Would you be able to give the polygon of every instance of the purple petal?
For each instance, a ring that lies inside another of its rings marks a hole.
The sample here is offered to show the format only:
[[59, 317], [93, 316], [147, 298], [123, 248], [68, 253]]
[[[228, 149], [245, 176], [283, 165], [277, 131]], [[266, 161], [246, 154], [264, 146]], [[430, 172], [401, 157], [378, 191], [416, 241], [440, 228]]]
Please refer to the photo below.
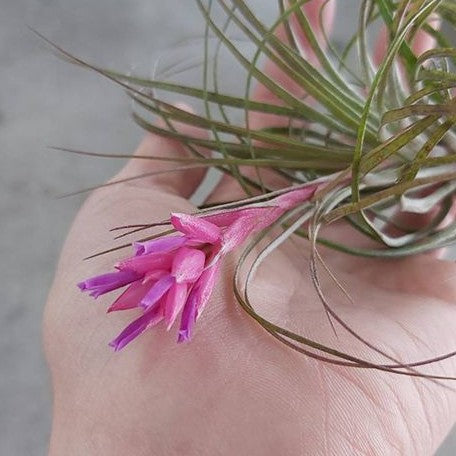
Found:
[[188, 214], [173, 213], [170, 220], [175, 229], [186, 235], [193, 240], [196, 240], [201, 242], [214, 244], [220, 240], [221, 234], [221, 229], [216, 225], [205, 220], [200, 217], [193, 216]]
[[147, 312], [137, 319], [131, 323], [112, 341], [108, 344], [116, 351], [120, 350], [137, 337], [147, 328], [155, 325], [160, 322], [163, 318], [163, 313], [161, 308], [157, 307]]
[[168, 274], [157, 281], [148, 292], [140, 302], [141, 306], [145, 309], [149, 309], [160, 300], [160, 299], [171, 287], [174, 283], [175, 279]]
[[183, 245], [187, 242], [187, 238], [184, 236], [166, 236], [164, 237], [143, 242], [134, 242], [133, 245], [135, 252], [136, 256], [138, 256], [153, 253], [166, 253], [175, 250]]
[[122, 287], [126, 285], [142, 278], [143, 274], [130, 270], [126, 270], [122, 271], [118, 271], [97, 276], [87, 279], [84, 281], [77, 284], [81, 291], [91, 291], [90, 296], [97, 297], [106, 293]]
[[188, 248], [185, 247], [178, 250], [174, 258], [171, 270], [171, 274], [175, 277], [177, 283], [188, 283], [197, 280], [201, 274], [204, 268], [206, 258], [204, 252], [198, 249]]
[[185, 283], [175, 283], [168, 292], [165, 307], [165, 320], [167, 327], [167, 331], [171, 328], [177, 316], [182, 309], [186, 301], [187, 297], [188, 285]]
[[191, 341], [194, 324], [196, 320], [196, 315], [197, 311], [196, 309], [197, 305], [196, 300], [194, 295], [190, 294], [190, 295], [183, 309], [178, 337], [178, 343], [186, 342]]

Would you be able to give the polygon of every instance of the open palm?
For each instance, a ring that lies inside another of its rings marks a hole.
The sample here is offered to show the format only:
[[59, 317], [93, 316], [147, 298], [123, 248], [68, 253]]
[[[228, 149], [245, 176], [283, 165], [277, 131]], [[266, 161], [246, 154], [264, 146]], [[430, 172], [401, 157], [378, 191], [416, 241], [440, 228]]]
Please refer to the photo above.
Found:
[[[113, 226], [138, 222], [138, 213], [148, 221], [167, 218], [171, 211], [188, 212], [194, 210], [188, 199], [202, 179], [200, 171], [185, 171], [100, 189], [93, 193], [78, 214], [64, 248], [44, 316], [44, 340], [54, 386], [54, 416], [50, 455], [81, 455], [293, 455], [374, 454], [427, 455], [437, 449], [456, 417], [456, 395], [446, 384], [374, 370], [331, 365], [302, 356], [278, 343], [243, 312], [234, 300], [231, 283], [235, 258], [225, 262], [222, 278], [196, 329], [194, 340], [189, 344], [176, 345], [175, 336], [161, 328], [148, 331], [118, 354], [106, 345], [131, 319], [131, 311], [106, 317], [105, 312], [113, 297], [103, 295], [95, 303], [79, 293], [75, 284], [83, 278], [111, 269], [114, 254], [83, 262], [81, 258], [110, 245], [107, 233]], [[336, 312], [361, 335], [400, 362], [414, 362], [456, 349], [455, 266], [430, 255], [396, 260], [373, 260], [356, 258], [322, 249], [323, 258], [354, 299], [350, 303], [321, 269], [321, 284]], [[258, 313], [318, 341], [367, 360], [391, 364], [339, 327], [334, 333], [309, 278], [307, 263], [309, 252], [305, 241], [291, 240], [273, 253], [259, 270], [250, 291]], [[180, 144], [150, 135], [142, 143], [137, 153], [170, 156], [186, 153]], [[226, 177], [211, 197], [214, 201], [238, 197], [237, 183]], [[417, 369], [438, 375], [456, 375], [456, 361], [450, 360]], [[121, 178], [143, 173], [161, 165], [132, 160], [120, 173]], [[363, 242], [347, 227], [342, 225], [331, 228], [328, 235], [349, 242]], [[259, 127], [271, 120], [253, 119]], [[269, 97], [260, 88], [257, 97]]]

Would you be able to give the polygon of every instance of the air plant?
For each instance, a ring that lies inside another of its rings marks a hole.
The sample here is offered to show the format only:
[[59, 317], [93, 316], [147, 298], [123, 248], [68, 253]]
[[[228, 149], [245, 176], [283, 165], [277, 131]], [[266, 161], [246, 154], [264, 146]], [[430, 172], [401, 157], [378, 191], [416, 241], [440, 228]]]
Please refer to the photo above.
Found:
[[[366, 0], [360, 1], [358, 27], [344, 49], [337, 49], [329, 37], [323, 20], [331, 0], [320, 1], [319, 25], [311, 22], [305, 13], [306, 0], [279, 0], [277, 21], [267, 27], [244, 0], [195, 0], [206, 22], [202, 87], [193, 87], [167, 80], [140, 77], [100, 68], [58, 49], [67, 60], [93, 70], [122, 86], [134, 103], [133, 118], [144, 130], [183, 142], [192, 156], [173, 159], [180, 169], [187, 167], [213, 167], [235, 178], [245, 193], [245, 198], [204, 207], [194, 214], [173, 214], [165, 221], [151, 220], [150, 224], [116, 227], [125, 237], [160, 226], [169, 229], [99, 253], [118, 252], [133, 245], [134, 255], [118, 262], [114, 272], [84, 281], [78, 286], [96, 296], [128, 285], [109, 311], [141, 308], [141, 315], [110, 344], [118, 351], [146, 329], [164, 320], [169, 329], [181, 313], [178, 341], [189, 341], [193, 334], [193, 326], [208, 301], [225, 254], [243, 246], [234, 275], [233, 292], [242, 308], [277, 340], [302, 353], [337, 364], [375, 368], [408, 375], [421, 375], [413, 369], [430, 361], [401, 364], [359, 336], [355, 337], [393, 362], [389, 365], [377, 365], [328, 347], [274, 324], [258, 314], [249, 298], [248, 286], [259, 266], [277, 246], [297, 235], [310, 243], [310, 274], [328, 316], [352, 331], [330, 308], [319, 284], [318, 265], [323, 262], [318, 252], [319, 245], [354, 255], [376, 258], [397, 258], [439, 249], [456, 242], [456, 222], [444, 223], [450, 213], [456, 188], [456, 88], [454, 32], [456, 27], [456, 5], [453, 0]], [[223, 93], [218, 86], [218, 59], [224, 47], [247, 73], [239, 95]], [[321, 228], [340, 219], [371, 240], [369, 249], [321, 237]], [[166, 93], [197, 99], [202, 105], [202, 113], [194, 113], [165, 101]], [[234, 28], [257, 49], [253, 56], [245, 55], [226, 30]], [[399, 220], [403, 213], [426, 214], [426, 222], [419, 227], [405, 226]], [[293, 90], [263, 69], [260, 61], [267, 58]], [[381, 58], [371, 42], [381, 27], [386, 48]], [[181, 133], [178, 123], [204, 130], [208, 135], [195, 137]], [[251, 96], [254, 83], [274, 96], [265, 101]], [[413, 45], [424, 34], [435, 44], [424, 51]], [[254, 125], [253, 116], [268, 116], [267, 127]], [[267, 173], [280, 177], [281, 188], [271, 186]], [[212, 13], [214, 8], [224, 12], [224, 22], [216, 21]], [[150, 114], [162, 118], [160, 125], [151, 121]], [[208, 42], [218, 42], [212, 53]]]

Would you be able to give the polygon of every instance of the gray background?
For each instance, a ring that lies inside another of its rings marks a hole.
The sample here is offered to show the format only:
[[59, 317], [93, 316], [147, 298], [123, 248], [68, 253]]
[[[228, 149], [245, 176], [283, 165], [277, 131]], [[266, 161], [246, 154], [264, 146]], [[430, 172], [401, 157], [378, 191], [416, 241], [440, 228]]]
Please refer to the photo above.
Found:
[[[41, 315], [59, 251], [70, 223], [83, 198], [56, 199], [57, 195], [103, 182], [122, 164], [114, 161], [98, 161], [51, 152], [45, 146], [58, 145], [97, 151], [133, 151], [142, 134], [129, 118], [129, 104], [122, 91], [93, 74], [59, 61], [25, 26], [30, 25], [72, 52], [105, 66], [148, 74], [159, 55], [183, 39], [191, 39], [196, 45], [203, 32], [203, 21], [191, 0], [133, 0], [125, 1], [101, 0], [0, 0], [0, 306], [0, 455], [38, 455], [46, 453], [50, 424], [50, 399], [49, 380], [41, 348]], [[356, 0], [343, 0], [344, 6], [337, 18], [336, 38], [340, 41], [355, 19]], [[273, 18], [276, 1], [255, 0], [265, 17]], [[439, 454], [454, 454], [456, 438], [450, 437]], [[198, 45], [192, 52], [198, 56]]]

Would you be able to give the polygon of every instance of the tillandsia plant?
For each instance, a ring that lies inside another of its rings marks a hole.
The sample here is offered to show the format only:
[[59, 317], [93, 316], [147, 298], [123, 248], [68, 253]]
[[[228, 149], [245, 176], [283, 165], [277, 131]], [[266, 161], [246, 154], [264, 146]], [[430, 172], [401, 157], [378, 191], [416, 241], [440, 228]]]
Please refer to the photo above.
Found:
[[[95, 297], [125, 287], [107, 311], [135, 309], [141, 313], [110, 345], [118, 351], [146, 330], [162, 322], [170, 329], [179, 317], [178, 342], [188, 341], [196, 335], [193, 326], [202, 313], [217, 282], [224, 259], [235, 250], [240, 252], [234, 274], [233, 292], [242, 309], [277, 340], [302, 353], [335, 364], [378, 369], [405, 375], [427, 376], [414, 368], [455, 354], [409, 363], [400, 362], [356, 333], [332, 308], [321, 287], [320, 272], [322, 266], [337, 288], [346, 292], [319, 255], [319, 245], [353, 255], [376, 259], [397, 258], [441, 249], [456, 241], [456, 224], [451, 216], [456, 185], [456, 98], [455, 49], [456, 5], [453, 0], [360, 0], [357, 30], [343, 49], [331, 41], [329, 30], [334, 19], [334, 1], [279, 0], [277, 20], [266, 26], [244, 0], [195, 0], [205, 20], [201, 87], [194, 87], [158, 78], [144, 78], [100, 68], [55, 47], [67, 60], [95, 71], [123, 87], [134, 102], [133, 118], [144, 130], [184, 143], [190, 156], [165, 159], [177, 164], [176, 170], [210, 166], [236, 179], [246, 196], [233, 201], [228, 193], [220, 204], [201, 206], [195, 214], [171, 213], [169, 219], [115, 227], [122, 238], [144, 232], [139, 238], [93, 256], [131, 249], [130, 257], [123, 254], [113, 266], [113, 270], [81, 282], [78, 287]], [[262, 262], [282, 244], [298, 237], [305, 239], [310, 248], [309, 265], [311, 278], [331, 325], [338, 324], [363, 343], [389, 360], [390, 364], [373, 363], [322, 344], [276, 324], [256, 312], [248, 288]], [[228, 51], [245, 71], [240, 94], [223, 93], [218, 86], [220, 50]], [[369, 242], [352, 243], [320, 235], [323, 228], [335, 222], [348, 224]], [[197, 99], [202, 107], [199, 114], [165, 100], [165, 93]], [[231, 36], [233, 29], [255, 47], [254, 55], [246, 55]], [[68, 150], [89, 155], [126, 158], [125, 156]], [[157, 156], [135, 156], [137, 160], [166, 160]], [[196, 127], [199, 134], [186, 135], [184, 126]], [[222, 22], [214, 17], [214, 9], [225, 14]], [[159, 124], [148, 118], [152, 115], [161, 117]]]

